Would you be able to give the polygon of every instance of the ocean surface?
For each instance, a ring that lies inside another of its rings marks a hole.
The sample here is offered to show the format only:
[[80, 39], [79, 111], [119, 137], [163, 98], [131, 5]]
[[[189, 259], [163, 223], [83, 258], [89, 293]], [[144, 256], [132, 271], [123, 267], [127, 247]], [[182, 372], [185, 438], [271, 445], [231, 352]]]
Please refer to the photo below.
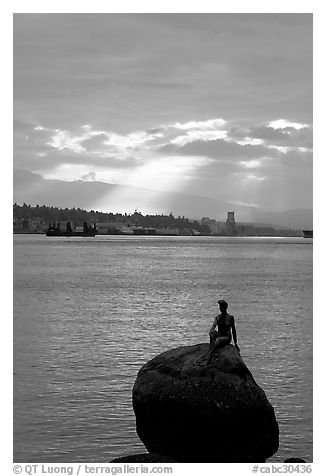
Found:
[[132, 387], [140, 367], [157, 354], [174, 347], [208, 341], [208, 330], [217, 311], [217, 300], [224, 297], [229, 303], [229, 312], [235, 316], [239, 344], [242, 357], [274, 407], [280, 430], [280, 449], [269, 461], [281, 462], [286, 458], [298, 456], [312, 463], [312, 416], [313, 368], [312, 335], [312, 240], [300, 238], [264, 238], [100, 236], [93, 238], [58, 238], [41, 235], [14, 235], [14, 462], [106, 462], [115, 457], [145, 451], [136, 433], [131, 400]]

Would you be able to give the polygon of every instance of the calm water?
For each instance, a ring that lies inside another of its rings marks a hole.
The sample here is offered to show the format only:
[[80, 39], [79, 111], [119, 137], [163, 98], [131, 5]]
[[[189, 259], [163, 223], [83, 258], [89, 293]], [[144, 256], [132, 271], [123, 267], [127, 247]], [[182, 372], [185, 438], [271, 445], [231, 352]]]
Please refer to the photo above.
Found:
[[242, 357], [274, 407], [280, 428], [280, 449], [269, 461], [280, 461], [295, 455], [312, 462], [312, 240], [300, 238], [142, 237], [48, 238], [37, 235], [14, 235], [14, 462], [107, 462], [114, 457], [143, 451], [144, 447], [137, 436], [131, 401], [131, 389], [140, 366], [159, 353], [173, 347], [208, 341], [208, 330], [215, 314], [217, 298], [223, 297], [229, 301], [229, 311], [235, 316]]

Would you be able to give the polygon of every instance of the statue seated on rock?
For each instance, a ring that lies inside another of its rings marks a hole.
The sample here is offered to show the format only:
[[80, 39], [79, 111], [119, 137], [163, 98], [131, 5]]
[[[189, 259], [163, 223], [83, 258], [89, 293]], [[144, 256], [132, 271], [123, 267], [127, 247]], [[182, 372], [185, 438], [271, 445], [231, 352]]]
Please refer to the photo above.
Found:
[[[279, 431], [274, 411], [263, 390], [258, 386], [234, 345], [225, 345], [219, 348], [210, 365], [206, 365], [209, 342], [169, 350], [153, 358], [139, 370], [133, 389], [133, 407], [135, 412], [137, 433], [150, 454], [146, 458], [162, 455], [160, 461], [168, 462], [172, 460], [182, 463], [261, 463], [277, 452], [279, 444]], [[158, 459], [139, 459], [140, 462], [158, 462]]]
[[[220, 311], [219, 315], [215, 316], [214, 320], [209, 332], [210, 340], [210, 349], [208, 357], [208, 364], [213, 356], [217, 348], [230, 344], [233, 336], [234, 345], [240, 353], [240, 350], [237, 344], [237, 336], [234, 316], [227, 313], [228, 303], [223, 299], [218, 301]], [[218, 330], [216, 332], [216, 326]]]

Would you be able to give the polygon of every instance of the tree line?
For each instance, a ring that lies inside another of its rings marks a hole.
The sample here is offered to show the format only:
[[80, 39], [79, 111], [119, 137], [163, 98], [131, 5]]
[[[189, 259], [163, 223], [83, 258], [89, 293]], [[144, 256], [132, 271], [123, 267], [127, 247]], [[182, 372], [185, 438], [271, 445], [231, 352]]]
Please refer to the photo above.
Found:
[[176, 228], [180, 230], [184, 229], [195, 230], [204, 233], [209, 233], [210, 231], [207, 225], [203, 225], [196, 221], [191, 221], [183, 216], [174, 217], [172, 213], [168, 215], [144, 215], [136, 210], [133, 214], [122, 213], [102, 212], [93, 210], [87, 211], [80, 208], [62, 208], [36, 205], [35, 207], [27, 204], [19, 205], [16, 202], [13, 206], [13, 213], [14, 219], [23, 220], [41, 220], [49, 223], [54, 222], [69, 221], [75, 224], [85, 222], [94, 223], [116, 222], [146, 227], [159, 228]]

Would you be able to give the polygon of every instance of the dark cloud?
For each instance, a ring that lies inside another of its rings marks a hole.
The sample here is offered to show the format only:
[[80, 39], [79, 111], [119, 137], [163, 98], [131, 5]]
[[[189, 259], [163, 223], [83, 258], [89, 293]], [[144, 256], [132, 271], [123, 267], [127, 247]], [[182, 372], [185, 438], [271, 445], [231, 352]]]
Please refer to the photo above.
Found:
[[38, 120], [46, 120], [50, 124], [71, 129], [75, 124], [94, 121], [100, 129], [133, 130], [137, 127], [146, 130], [154, 125], [197, 117], [205, 111], [209, 117], [215, 117], [217, 108], [221, 117], [266, 120], [266, 112], [269, 117], [294, 117], [305, 122], [310, 122], [312, 105], [311, 101], [312, 15], [296, 15], [182, 14], [102, 14], [74, 14], [14, 15], [14, 65], [15, 109], [25, 117], [30, 113]]
[[312, 145], [312, 130], [308, 126], [298, 130], [291, 127], [287, 127], [283, 129], [275, 129], [271, 127], [261, 126], [249, 128], [249, 136], [254, 138], [258, 138], [262, 139], [266, 141], [270, 144], [277, 145], [300, 147], [305, 147], [310, 148]]
[[152, 135], [156, 134], [163, 133], [165, 132], [166, 128], [162, 127], [158, 127], [156, 128], [152, 128], [146, 131], [147, 134]]
[[33, 124], [25, 121], [18, 118], [14, 118], [13, 121], [13, 128], [14, 132], [18, 133], [24, 133], [29, 132], [34, 129], [34, 127], [38, 124]]
[[287, 167], [293, 171], [293, 174], [295, 174], [295, 171], [300, 168], [304, 170], [308, 178], [312, 172], [313, 168], [313, 153], [310, 151], [303, 152], [297, 151], [290, 151], [285, 154], [280, 154], [280, 161], [283, 166]]

